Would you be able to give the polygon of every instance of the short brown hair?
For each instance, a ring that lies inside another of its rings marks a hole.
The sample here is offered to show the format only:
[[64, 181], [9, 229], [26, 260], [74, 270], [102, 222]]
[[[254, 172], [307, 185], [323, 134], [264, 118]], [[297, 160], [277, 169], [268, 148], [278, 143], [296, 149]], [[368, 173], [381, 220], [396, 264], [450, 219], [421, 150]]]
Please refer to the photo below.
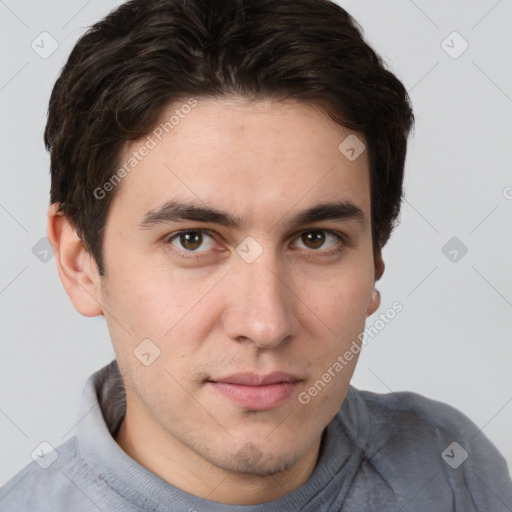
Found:
[[344, 9], [329, 0], [130, 0], [88, 30], [76, 44], [54, 87], [51, 97], [44, 142], [51, 154], [51, 201], [72, 223], [85, 246], [95, 259], [100, 275], [105, 275], [102, 252], [103, 236], [109, 206], [115, 191], [100, 199], [92, 192], [107, 182], [116, 171], [121, 150], [126, 142], [140, 139], [151, 131], [166, 106], [186, 97], [216, 98], [234, 96], [250, 99], [300, 100], [322, 106], [328, 115], [339, 124], [362, 134], [367, 142], [370, 166], [372, 234], [374, 254], [379, 254], [394, 228], [400, 210], [407, 141], [414, 119], [407, 92], [402, 84], [388, 69], [380, 57], [365, 43], [360, 27]]

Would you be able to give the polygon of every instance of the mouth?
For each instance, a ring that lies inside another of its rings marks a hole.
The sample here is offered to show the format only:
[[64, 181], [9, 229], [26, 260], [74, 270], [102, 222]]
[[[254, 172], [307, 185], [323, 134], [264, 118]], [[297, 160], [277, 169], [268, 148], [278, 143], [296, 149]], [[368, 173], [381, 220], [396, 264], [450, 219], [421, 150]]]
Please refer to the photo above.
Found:
[[253, 373], [240, 373], [229, 376], [216, 379], [209, 379], [206, 383], [213, 391], [220, 394], [245, 409], [262, 411], [276, 408], [284, 403], [291, 396], [302, 381], [300, 378], [288, 373], [280, 372], [275, 372], [264, 375], [260, 375]]

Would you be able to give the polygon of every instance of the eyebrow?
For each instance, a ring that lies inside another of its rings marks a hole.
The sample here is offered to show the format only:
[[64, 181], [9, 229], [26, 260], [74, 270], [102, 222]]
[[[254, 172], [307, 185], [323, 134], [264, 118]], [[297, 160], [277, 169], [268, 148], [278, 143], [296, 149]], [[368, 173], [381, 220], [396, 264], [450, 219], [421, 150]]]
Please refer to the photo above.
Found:
[[[172, 200], [158, 208], [148, 211], [144, 216], [143, 220], [138, 225], [139, 229], [150, 229], [162, 224], [186, 221], [193, 221], [218, 224], [227, 227], [238, 229], [243, 229], [247, 227], [247, 220], [235, 215], [197, 203]], [[293, 227], [327, 220], [354, 221], [364, 227], [366, 220], [363, 210], [350, 201], [345, 200], [341, 201], [332, 201], [319, 204], [307, 209], [300, 211], [287, 221], [286, 225]]]

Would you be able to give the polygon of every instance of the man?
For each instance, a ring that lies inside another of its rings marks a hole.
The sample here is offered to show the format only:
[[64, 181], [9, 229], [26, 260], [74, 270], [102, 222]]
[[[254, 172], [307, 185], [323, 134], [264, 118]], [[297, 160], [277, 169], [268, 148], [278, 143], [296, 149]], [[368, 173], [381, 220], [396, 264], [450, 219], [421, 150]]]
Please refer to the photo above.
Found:
[[76, 45], [52, 92], [45, 139], [51, 154], [52, 183], [48, 227], [60, 278], [76, 309], [84, 316], [105, 315], [117, 359], [93, 375], [86, 384], [76, 436], [58, 448], [51, 463], [29, 466], [7, 484], [0, 495], [1, 511], [295, 511], [512, 511], [512, 488], [504, 459], [471, 421], [449, 406], [409, 393], [381, 395], [357, 390], [349, 385], [362, 344], [365, 321], [381, 304], [375, 284], [385, 271], [381, 255], [399, 213], [407, 139], [414, 119], [405, 89], [365, 42], [350, 15], [329, 0], [136, 0], [126, 3], [89, 30]]

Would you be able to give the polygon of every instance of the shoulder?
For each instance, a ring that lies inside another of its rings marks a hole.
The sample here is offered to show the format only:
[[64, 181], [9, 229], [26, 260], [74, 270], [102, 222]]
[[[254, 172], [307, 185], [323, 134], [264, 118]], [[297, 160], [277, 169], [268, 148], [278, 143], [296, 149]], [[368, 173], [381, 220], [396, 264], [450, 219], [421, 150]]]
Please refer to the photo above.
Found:
[[504, 503], [512, 506], [512, 485], [506, 461], [480, 428], [464, 414], [450, 405], [410, 392], [381, 394], [349, 388], [347, 409], [350, 419], [341, 420], [348, 428], [349, 435], [355, 443], [359, 445], [369, 465], [384, 479], [394, 487], [416, 484], [423, 481], [429, 486], [433, 494], [441, 490], [451, 495], [452, 504], [458, 504], [460, 510], [473, 510], [478, 503], [476, 510], [506, 510], [498, 507]]
[[[451, 405], [411, 392], [402, 392], [382, 394], [352, 389], [351, 392], [357, 396], [357, 400], [363, 403], [368, 415], [370, 429], [374, 434], [370, 437], [375, 441], [373, 449], [380, 449], [386, 444], [413, 444], [419, 453], [425, 449], [430, 452], [434, 447], [442, 450], [437, 453], [444, 462], [450, 462], [450, 457], [445, 457], [444, 450], [449, 447], [448, 456], [452, 448], [463, 457], [463, 449], [475, 460], [481, 462], [487, 460], [499, 460], [504, 462], [503, 458], [481, 429], [463, 413]], [[450, 446], [455, 442], [459, 447]]]
[[433, 434], [444, 436], [455, 432], [460, 435], [473, 437], [481, 430], [465, 415], [454, 407], [442, 402], [434, 400], [413, 392], [401, 392], [382, 394], [366, 391], [354, 390], [367, 406], [374, 422], [383, 426], [389, 426], [389, 422], [394, 423], [396, 427], [405, 427], [410, 430], [411, 426], [423, 427]]
[[26, 466], [0, 489], [0, 512], [32, 512], [36, 510], [41, 512], [70, 509], [77, 511], [88, 510], [87, 505], [82, 503], [84, 499], [76, 484], [77, 474], [83, 475], [85, 464], [78, 454], [76, 437], [73, 437], [55, 449], [46, 444], [42, 446], [34, 454], [34, 460]]

